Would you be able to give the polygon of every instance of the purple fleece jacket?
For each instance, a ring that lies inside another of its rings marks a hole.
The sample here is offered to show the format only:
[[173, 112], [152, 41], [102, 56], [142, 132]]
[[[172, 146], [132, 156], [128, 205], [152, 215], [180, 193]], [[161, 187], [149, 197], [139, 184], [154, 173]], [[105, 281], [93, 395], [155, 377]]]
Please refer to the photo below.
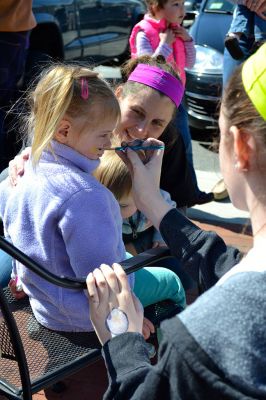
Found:
[[[124, 245], [122, 239], [122, 223], [119, 206], [112, 193], [96, 180], [91, 174], [99, 164], [99, 160], [89, 160], [71, 148], [53, 141], [52, 145], [55, 156], [49, 151], [44, 151], [36, 170], [32, 169], [31, 161], [27, 163], [24, 174], [16, 188], [10, 190], [6, 183], [0, 187], [0, 214], [4, 223], [5, 233], [15, 245], [55, 274], [73, 277], [85, 277], [91, 271], [102, 263], [112, 264], [126, 258]], [[89, 317], [88, 300], [85, 291], [73, 290], [58, 287], [47, 282], [28, 270], [22, 264], [16, 263], [16, 271], [22, 282], [24, 291], [29, 295], [32, 308], [37, 320], [43, 325], [51, 329], [66, 331], [91, 331], [92, 327]], [[134, 284], [134, 276], [130, 275], [129, 280], [132, 288]]]

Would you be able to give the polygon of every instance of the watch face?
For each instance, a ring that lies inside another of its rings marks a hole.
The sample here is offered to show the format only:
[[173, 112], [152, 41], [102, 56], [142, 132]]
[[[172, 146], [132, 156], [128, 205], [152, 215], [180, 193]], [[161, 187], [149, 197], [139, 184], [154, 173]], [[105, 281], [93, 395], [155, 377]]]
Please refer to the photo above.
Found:
[[106, 327], [110, 333], [114, 336], [127, 332], [129, 324], [127, 316], [124, 311], [123, 311], [118, 308], [113, 308], [113, 310], [107, 315], [105, 323], [106, 323]]

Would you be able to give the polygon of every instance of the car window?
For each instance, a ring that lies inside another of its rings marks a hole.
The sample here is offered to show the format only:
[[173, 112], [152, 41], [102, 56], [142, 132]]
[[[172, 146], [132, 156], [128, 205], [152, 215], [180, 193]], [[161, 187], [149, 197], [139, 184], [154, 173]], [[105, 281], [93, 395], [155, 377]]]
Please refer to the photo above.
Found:
[[232, 2], [225, 0], [209, 0], [207, 1], [206, 1], [204, 9], [205, 12], [229, 13], [232, 14], [235, 6]]

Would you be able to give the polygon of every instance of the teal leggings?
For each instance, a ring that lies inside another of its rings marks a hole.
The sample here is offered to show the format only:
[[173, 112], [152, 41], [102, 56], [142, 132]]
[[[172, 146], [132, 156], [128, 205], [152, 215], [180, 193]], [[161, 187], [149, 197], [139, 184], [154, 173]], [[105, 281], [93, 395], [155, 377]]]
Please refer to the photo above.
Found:
[[184, 308], [186, 304], [185, 293], [184, 289], [181, 282], [179, 278], [175, 273], [170, 270], [166, 268], [160, 267], [146, 267], [135, 272], [135, 282], [133, 290], [135, 294], [139, 299], [143, 306], [143, 307], [168, 299], [172, 300], [179, 305]]

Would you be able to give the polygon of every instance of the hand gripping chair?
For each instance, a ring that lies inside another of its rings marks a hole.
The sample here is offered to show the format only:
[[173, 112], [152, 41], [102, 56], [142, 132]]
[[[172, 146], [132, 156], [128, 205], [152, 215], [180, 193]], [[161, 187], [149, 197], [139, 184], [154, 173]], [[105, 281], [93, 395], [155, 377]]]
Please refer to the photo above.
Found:
[[[101, 347], [95, 333], [60, 332], [50, 330], [40, 325], [34, 317], [27, 297], [20, 300], [14, 299], [9, 289], [0, 287], [0, 393], [11, 399], [31, 400], [33, 394], [58, 382], [101, 358]], [[58, 277], [45, 269], [2, 237], [0, 235], [0, 248], [44, 279], [56, 285], [75, 290], [86, 289], [85, 278], [78, 278]], [[169, 250], [160, 248], [148, 251], [121, 263], [128, 274], [148, 265], [158, 265], [159, 261], [170, 257]], [[180, 307], [171, 301], [167, 300], [145, 308], [145, 314], [157, 327], [163, 319], [171, 317], [181, 311]]]

